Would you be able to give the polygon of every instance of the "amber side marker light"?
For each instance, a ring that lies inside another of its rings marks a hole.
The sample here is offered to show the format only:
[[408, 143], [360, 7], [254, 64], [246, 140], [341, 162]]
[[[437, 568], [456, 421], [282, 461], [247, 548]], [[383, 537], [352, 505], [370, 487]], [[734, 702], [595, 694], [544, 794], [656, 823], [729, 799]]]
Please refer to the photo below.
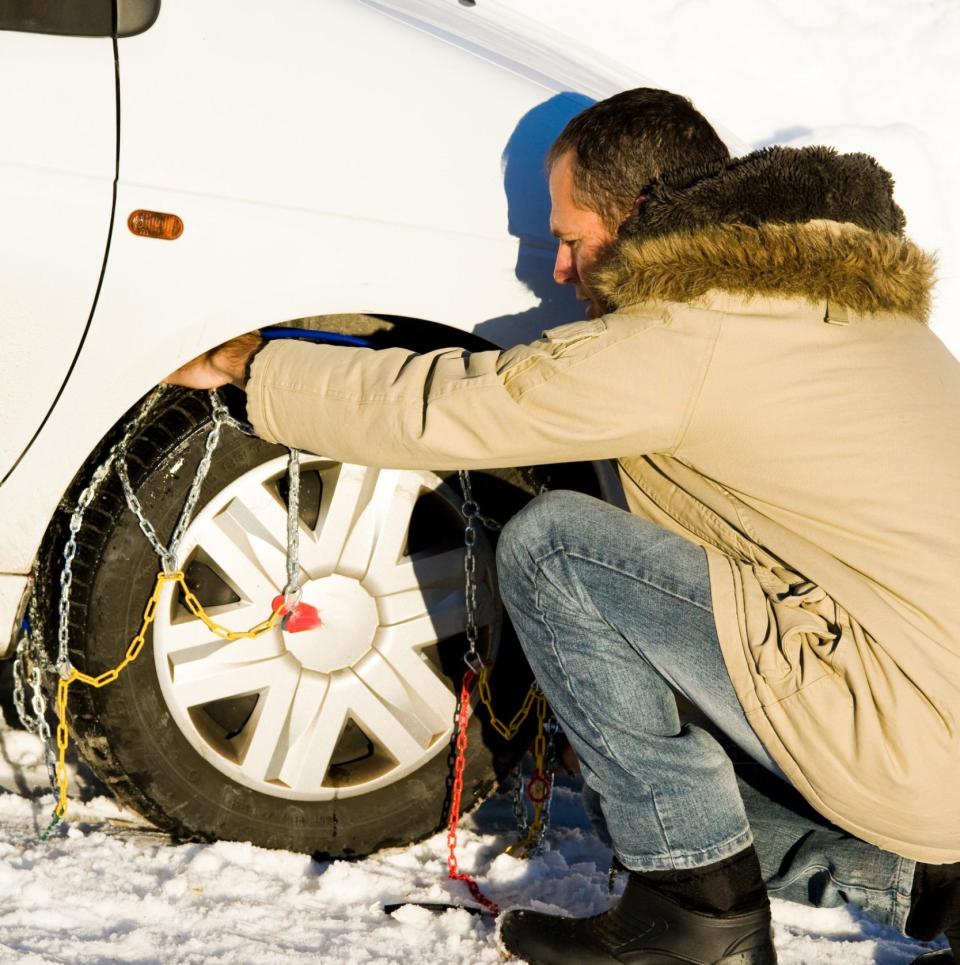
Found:
[[130, 214], [128, 220], [128, 227], [133, 234], [142, 237], [155, 238], [167, 240], [174, 240], [180, 237], [184, 229], [182, 220], [177, 215], [141, 209], [137, 209]]

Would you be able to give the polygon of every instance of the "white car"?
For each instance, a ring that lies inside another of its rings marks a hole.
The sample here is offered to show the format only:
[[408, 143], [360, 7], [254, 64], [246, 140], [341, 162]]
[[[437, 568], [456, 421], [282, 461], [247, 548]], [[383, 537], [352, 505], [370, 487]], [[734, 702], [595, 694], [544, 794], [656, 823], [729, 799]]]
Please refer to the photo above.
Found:
[[[162, 0], [18, 0], [0, 4], [0, 207], [0, 413], [0, 647], [12, 658], [29, 598], [53, 658], [68, 515], [142, 397], [166, 374], [206, 349], [253, 328], [284, 323], [367, 336], [375, 347], [512, 344], [578, 315], [576, 304], [554, 285], [543, 155], [565, 122], [592, 100], [637, 84], [639, 79], [602, 64], [573, 62], [493, 0]], [[162, 828], [187, 837], [222, 837], [323, 854], [359, 854], [433, 833], [443, 822], [456, 684], [464, 669], [463, 521], [456, 475], [341, 466], [320, 454], [303, 456], [300, 539], [304, 599], [321, 610], [322, 628], [295, 634], [276, 629], [255, 640], [223, 642], [187, 611], [173, 585], [165, 585], [147, 648], [116, 682], [104, 688], [71, 687], [69, 717], [77, 748], [118, 798]], [[286, 451], [228, 429], [217, 453], [178, 559], [196, 595], [217, 621], [239, 630], [264, 618], [285, 582]], [[86, 512], [71, 567], [69, 656], [79, 669], [96, 674], [120, 661], [139, 625], [160, 562], [126, 507], [115, 472]], [[131, 443], [127, 462], [136, 495], [164, 540], [173, 528], [211, 426], [207, 396], [170, 389]], [[529, 681], [497, 603], [488, 535], [481, 539], [481, 642], [501, 656], [493, 685], [502, 715], [511, 716]], [[477, 713], [464, 804], [478, 800], [523, 748], [499, 742]], [[519, 471], [474, 475], [482, 511], [503, 521], [530, 497], [531, 476]], [[583, 472], [573, 484], [600, 486]]]

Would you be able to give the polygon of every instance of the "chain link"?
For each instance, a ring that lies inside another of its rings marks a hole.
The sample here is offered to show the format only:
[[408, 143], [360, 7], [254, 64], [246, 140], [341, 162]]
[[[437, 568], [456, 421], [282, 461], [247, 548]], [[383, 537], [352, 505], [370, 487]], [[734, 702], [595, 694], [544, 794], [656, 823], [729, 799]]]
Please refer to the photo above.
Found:
[[[452, 756], [452, 784], [448, 836], [448, 878], [465, 882], [475, 900], [496, 913], [496, 905], [482, 893], [474, 878], [458, 871], [456, 852], [464, 769], [466, 762], [468, 713], [471, 687], [476, 680], [478, 697], [487, 710], [491, 725], [505, 740], [513, 740], [533, 708], [537, 709], [538, 728], [534, 748], [534, 770], [524, 792], [523, 776], [518, 773], [512, 804], [518, 830], [518, 841], [506, 851], [524, 859], [541, 850], [549, 823], [554, 781], [556, 723], [552, 717], [547, 725], [548, 709], [546, 699], [533, 682], [521, 706], [507, 724], [499, 719], [493, 709], [489, 678], [490, 660], [479, 652], [479, 629], [476, 598], [477, 584], [476, 547], [478, 535], [477, 522], [491, 529], [500, 529], [499, 524], [482, 515], [473, 495], [469, 472], [460, 469], [459, 476], [463, 497], [461, 512], [464, 518], [466, 631], [468, 649], [463, 658], [467, 665], [457, 702], [454, 721], [454, 744], [456, 752]], [[533, 801], [533, 820], [527, 817], [524, 793]]]
[[470, 699], [470, 691], [474, 677], [473, 671], [468, 669], [465, 673], [461, 685], [456, 706], [454, 724], [456, 753], [454, 762], [449, 823], [447, 835], [448, 858], [447, 856], [448, 878], [466, 883], [471, 895], [477, 902], [495, 915], [499, 913], [499, 907], [482, 892], [476, 880], [470, 875], [459, 870], [457, 855], [457, 838], [461, 809], [461, 804], [468, 738]]
[[[125, 454], [127, 445], [143, 424], [161, 396], [166, 390], [166, 386], [160, 385], [151, 392], [125, 430], [122, 439], [112, 447], [106, 458], [96, 469], [89, 483], [81, 493], [69, 522], [69, 536], [63, 552], [63, 565], [60, 578], [60, 595], [58, 609], [58, 648], [56, 668], [61, 679], [66, 679], [72, 671], [69, 655], [69, 622], [70, 596], [73, 578], [72, 565], [77, 549], [76, 539], [82, 525], [85, 512], [98, 494], [105, 480], [118, 458], [118, 453]], [[123, 467], [125, 473], [125, 460], [121, 459]]]
[[470, 476], [466, 470], [459, 470], [459, 476], [463, 497], [461, 512], [465, 520], [464, 536], [465, 552], [464, 561], [466, 624], [465, 632], [468, 645], [468, 650], [464, 657], [468, 667], [479, 675], [485, 668], [485, 662], [478, 652], [479, 628], [477, 620], [476, 581], [476, 545], [478, 534], [476, 522], [480, 510], [473, 498]]
[[518, 766], [512, 797], [512, 811], [518, 834], [518, 840], [522, 840], [527, 836], [529, 829], [529, 821], [527, 809], [525, 803], [525, 784], [523, 774]]
[[228, 420], [240, 426], [229, 414], [216, 392], [212, 389], [209, 395], [211, 403], [212, 424], [205, 440], [204, 449], [168, 546], [163, 545], [153, 525], [146, 516], [130, 482], [127, 465], [127, 448], [135, 432], [142, 423], [142, 418], [131, 423], [117, 447], [114, 457], [126, 504], [137, 520], [141, 530], [160, 559], [165, 572], [172, 573], [177, 569], [179, 545], [192, 517], [200, 495], [201, 489], [212, 464], [212, 458], [220, 440], [221, 430]]
[[70, 685], [77, 681], [96, 688], [101, 688], [117, 680], [126, 667], [136, 660], [145, 645], [147, 632], [154, 621], [164, 583], [172, 582], [178, 585], [188, 609], [203, 622], [210, 631], [223, 640], [253, 639], [273, 630], [280, 618], [281, 607], [277, 607], [268, 618], [245, 631], [234, 631], [212, 620], [187, 585], [183, 571], [171, 573], [160, 571], [157, 576], [153, 591], [145, 607], [140, 630], [131, 641], [121, 662], [95, 676], [89, 675], [72, 668], [70, 676], [58, 680], [57, 697], [58, 722], [56, 739], [58, 751], [56, 770], [57, 801], [53, 824], [62, 819], [66, 813], [68, 801], [68, 779], [66, 756], [69, 744], [69, 734], [67, 724], [67, 704]]
[[232, 428], [241, 433], [250, 437], [257, 437], [250, 424], [241, 421], [232, 416], [220, 397], [218, 390], [210, 390], [208, 394], [214, 419], [218, 421], [222, 426]]
[[300, 519], [299, 514], [300, 492], [300, 450], [290, 448], [288, 459], [288, 488], [286, 582], [284, 589], [284, 606], [291, 612], [299, 602], [301, 593], [299, 565], [299, 541]]
[[[164, 546], [133, 490], [127, 467], [128, 448], [167, 387], [160, 385], [149, 395], [81, 493], [69, 522], [69, 535], [64, 551], [60, 582], [61, 590], [58, 610], [57, 701], [57, 763], [52, 764], [51, 739], [43, 693], [42, 664], [36, 659], [32, 668], [34, 718], [22, 713], [43, 739], [57, 801], [54, 817], [47, 835], [66, 812], [68, 784], [66, 757], [69, 741], [67, 722], [67, 701], [70, 684], [77, 681], [99, 688], [115, 681], [123, 670], [138, 657], [145, 643], [145, 636], [154, 619], [161, 589], [165, 581], [178, 584], [185, 607], [217, 636], [228, 641], [259, 636], [273, 629], [284, 610], [279, 604], [267, 618], [246, 631], [234, 631], [213, 621], [188, 586], [183, 572], [177, 569], [179, 547], [196, 507], [224, 426], [228, 426], [246, 434], [252, 434], [249, 428], [232, 417], [215, 390], [209, 392], [212, 420], [203, 451], [168, 546]], [[77, 539], [87, 510], [97, 496], [110, 471], [115, 467], [126, 504], [162, 563], [153, 592], [147, 603], [140, 632], [133, 638], [122, 661], [116, 666], [95, 677], [82, 673], [72, 666], [69, 657], [70, 592], [73, 580], [72, 566], [77, 550]], [[298, 531], [290, 527], [289, 518], [299, 520], [299, 452], [290, 451], [291, 490], [288, 523], [288, 588], [291, 570], [298, 574]], [[24, 644], [24, 658], [15, 665], [15, 698], [25, 711], [23, 680], [28, 645]], [[36, 644], [37, 653], [43, 653], [42, 644]]]
[[[51, 668], [43, 648], [39, 627], [38, 607], [35, 594], [30, 600], [28, 615], [17, 648], [13, 666], [14, 680], [14, 699], [17, 712], [22, 724], [28, 732], [38, 737], [43, 747], [45, 762], [51, 786], [55, 783], [55, 761], [52, 749], [52, 737], [47, 717], [47, 709], [43, 683], [44, 674]], [[27, 707], [26, 692], [29, 677], [30, 707]]]
[[[551, 755], [547, 749], [553, 740], [553, 732], [548, 736], [547, 718], [549, 711], [546, 700], [542, 694], [538, 694], [537, 705], [538, 728], [534, 746], [534, 769], [526, 785], [525, 796], [532, 801], [532, 819], [527, 818], [524, 794], [514, 794], [514, 813], [518, 820], [519, 837], [516, 843], [507, 848], [507, 853], [519, 858], [528, 858], [542, 850], [546, 832], [549, 824], [554, 781]], [[521, 777], [517, 782], [522, 789], [523, 783]]]
[[477, 676], [477, 688], [480, 699], [487, 711], [490, 724], [500, 736], [509, 741], [515, 737], [531, 712], [540, 692], [532, 683], [520, 707], [509, 722], [502, 721], [494, 710], [489, 678], [490, 663], [487, 655], [481, 655], [479, 651], [479, 632], [477, 600], [477, 568], [476, 545], [478, 536], [477, 521], [491, 531], [498, 531], [502, 528], [498, 522], [482, 514], [473, 494], [470, 473], [460, 469], [459, 474], [463, 497], [461, 512], [465, 521], [464, 535], [465, 553], [464, 563], [465, 579], [466, 633], [468, 649], [464, 657], [466, 664]]

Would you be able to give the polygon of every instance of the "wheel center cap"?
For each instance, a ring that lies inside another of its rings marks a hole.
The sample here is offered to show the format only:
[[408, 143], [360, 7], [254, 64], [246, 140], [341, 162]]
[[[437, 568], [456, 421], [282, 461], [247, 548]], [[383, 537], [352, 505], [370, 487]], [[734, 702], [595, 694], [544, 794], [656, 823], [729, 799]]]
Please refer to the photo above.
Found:
[[305, 583], [301, 599], [317, 608], [321, 622], [319, 627], [295, 633], [282, 633], [286, 649], [297, 658], [305, 669], [325, 673], [353, 665], [369, 651], [379, 625], [379, 617], [375, 600], [355, 579], [337, 574]]

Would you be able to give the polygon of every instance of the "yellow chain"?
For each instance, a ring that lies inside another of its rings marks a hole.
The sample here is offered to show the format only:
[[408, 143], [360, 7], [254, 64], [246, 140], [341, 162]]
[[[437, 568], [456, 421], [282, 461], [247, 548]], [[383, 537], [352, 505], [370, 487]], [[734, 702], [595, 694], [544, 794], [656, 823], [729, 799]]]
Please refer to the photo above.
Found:
[[507, 725], [496, 716], [492, 704], [492, 698], [489, 681], [489, 673], [488, 668], [484, 667], [477, 680], [478, 691], [481, 701], [488, 713], [490, 724], [498, 734], [508, 741], [515, 737], [528, 716], [540, 692], [535, 684], [531, 684], [523, 703]]
[[70, 676], [59, 680], [57, 691], [57, 745], [59, 753], [56, 769], [56, 777], [59, 794], [54, 821], [62, 819], [66, 813], [68, 802], [68, 778], [66, 761], [69, 739], [67, 724], [67, 704], [70, 684], [77, 681], [99, 689], [117, 680], [121, 672], [139, 656], [145, 644], [146, 633], [154, 620], [163, 584], [172, 581], [180, 586], [186, 606], [192, 614], [201, 620], [212, 633], [226, 641], [256, 638], [266, 633], [275, 626], [281, 615], [282, 603], [267, 618], [246, 631], [233, 631], [213, 621], [206, 613], [201, 603], [188, 587], [183, 571], [168, 573], [162, 571], [158, 573], [153, 592], [146, 605], [140, 630], [131, 642], [122, 661], [114, 667], [94, 677], [72, 668]]
[[[264, 620], [245, 631], [235, 631], [213, 621], [205, 611], [201, 603], [187, 585], [183, 571], [168, 573], [160, 571], [153, 592], [146, 605], [140, 630], [132, 640], [122, 661], [114, 667], [94, 677], [73, 668], [69, 677], [59, 679], [57, 693], [57, 745], [59, 753], [56, 774], [59, 796], [55, 811], [55, 819], [63, 819], [68, 805], [68, 780], [66, 756], [69, 745], [69, 735], [66, 721], [69, 686], [76, 681], [99, 689], [117, 680], [121, 672], [138, 658], [145, 644], [146, 633], [154, 621], [163, 584], [172, 581], [180, 586], [186, 608], [214, 634], [225, 641], [256, 638], [272, 630], [280, 618], [282, 604]], [[538, 721], [538, 729], [534, 747], [535, 773], [545, 774], [546, 742], [544, 731], [547, 703], [535, 684], [531, 685], [521, 706], [507, 724], [497, 717], [493, 708], [488, 669], [484, 668], [478, 679], [479, 696], [488, 713], [491, 726], [506, 740], [513, 740], [536, 704]], [[533, 818], [525, 838], [509, 848], [508, 853], [519, 851], [521, 857], [526, 857], [539, 832], [545, 801], [535, 801]]]
[[531, 850], [539, 843], [544, 811], [549, 793], [549, 782], [553, 779], [546, 774], [547, 756], [547, 742], [545, 734], [545, 722], [548, 710], [546, 698], [538, 691], [536, 695], [538, 730], [534, 744], [534, 769], [531, 783], [536, 780], [542, 784], [541, 790], [533, 799], [533, 815], [524, 837], [506, 849], [506, 853], [521, 859], [529, 858]]
[[532, 710], [536, 705], [538, 726], [534, 747], [534, 777], [530, 779], [544, 785], [533, 801], [533, 816], [524, 837], [506, 849], [506, 853], [522, 859], [528, 858], [531, 851], [539, 842], [548, 786], [545, 782], [552, 779], [546, 777], [547, 743], [545, 733], [545, 722], [548, 711], [548, 705], [546, 699], [533, 682], [530, 687], [521, 706], [507, 724], [497, 717], [493, 709], [488, 668], [484, 667], [478, 678], [477, 685], [481, 702], [487, 710], [491, 726], [506, 740], [512, 740], [517, 734]]

